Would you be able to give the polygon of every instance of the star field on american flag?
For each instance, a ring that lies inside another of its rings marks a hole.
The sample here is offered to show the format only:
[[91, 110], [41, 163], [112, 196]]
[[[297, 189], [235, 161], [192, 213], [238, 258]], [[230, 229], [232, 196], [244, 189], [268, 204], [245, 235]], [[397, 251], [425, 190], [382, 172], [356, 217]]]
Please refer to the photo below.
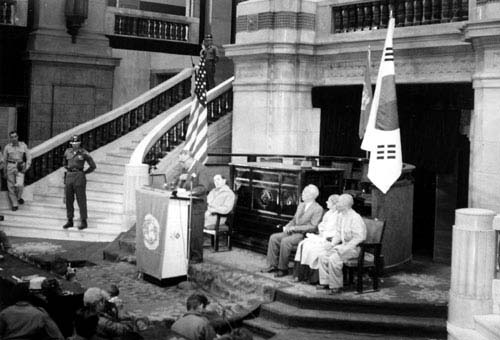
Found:
[[195, 93], [202, 106], [206, 106], [207, 105], [206, 90], [206, 77], [205, 58], [203, 55], [200, 60], [199, 67], [198, 71], [196, 72], [195, 79]]

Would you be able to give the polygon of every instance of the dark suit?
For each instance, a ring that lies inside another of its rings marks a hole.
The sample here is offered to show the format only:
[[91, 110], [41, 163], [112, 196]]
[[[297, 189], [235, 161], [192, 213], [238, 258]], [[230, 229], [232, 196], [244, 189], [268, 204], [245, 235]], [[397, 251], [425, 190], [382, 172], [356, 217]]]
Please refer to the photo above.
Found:
[[267, 259], [268, 265], [271, 267], [276, 267], [280, 270], [286, 271], [288, 268], [289, 259], [292, 249], [304, 238], [304, 234], [310, 232], [316, 232], [318, 224], [321, 220], [323, 213], [323, 209], [315, 200], [305, 211], [305, 203], [300, 203], [294, 216], [291, 221], [284, 227], [294, 226], [295, 230], [292, 234], [289, 234], [284, 232], [272, 234], [269, 240], [268, 246]]
[[203, 259], [203, 239], [204, 213], [206, 209], [206, 196], [210, 186], [211, 181], [208, 175], [208, 171], [206, 167], [198, 161], [194, 161], [193, 166], [189, 169], [182, 168], [180, 172], [187, 175], [187, 180], [182, 180], [178, 179], [177, 183], [177, 187], [190, 190], [193, 196], [193, 205], [191, 213], [191, 228], [190, 251], [190, 260], [197, 262], [201, 262]]

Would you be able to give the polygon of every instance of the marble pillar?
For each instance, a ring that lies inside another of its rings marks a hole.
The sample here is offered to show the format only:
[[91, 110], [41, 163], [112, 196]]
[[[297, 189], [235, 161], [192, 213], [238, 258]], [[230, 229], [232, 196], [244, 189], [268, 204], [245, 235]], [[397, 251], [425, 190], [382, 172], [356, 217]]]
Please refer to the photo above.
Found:
[[492, 210], [470, 208], [456, 210], [455, 217], [455, 224], [453, 228], [451, 281], [448, 310], [448, 322], [457, 327], [473, 329], [474, 325], [473, 315], [491, 314], [493, 309], [492, 290], [492, 283], [494, 278], [496, 261], [495, 260], [495, 232], [493, 228], [493, 221], [495, 214]]
[[473, 77], [474, 99], [474, 110], [471, 123], [471, 150], [469, 184], [469, 206], [490, 209], [498, 213], [500, 208], [500, 135], [497, 130], [500, 125], [500, 117], [499, 113], [500, 99], [500, 19], [490, 19], [468, 23], [465, 27], [464, 32], [465, 38], [473, 43], [476, 61], [475, 65], [476, 69]]
[[235, 67], [235, 80], [233, 84], [234, 98], [233, 115], [232, 148], [234, 153], [293, 154], [315, 155], [319, 154], [320, 109], [312, 108], [311, 91], [315, 77], [313, 50], [315, 31], [315, 23], [316, 3], [312, 1], [297, 0], [277, 1], [264, 0], [240, 3], [237, 8], [237, 25], [236, 44], [225, 46], [227, 56], [233, 60]]

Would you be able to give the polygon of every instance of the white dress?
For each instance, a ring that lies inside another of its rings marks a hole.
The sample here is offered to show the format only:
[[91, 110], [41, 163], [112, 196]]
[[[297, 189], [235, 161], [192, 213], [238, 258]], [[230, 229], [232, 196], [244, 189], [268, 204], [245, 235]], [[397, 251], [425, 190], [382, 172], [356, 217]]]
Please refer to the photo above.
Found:
[[318, 226], [319, 234], [308, 233], [306, 238], [299, 243], [294, 260], [303, 265], [307, 265], [312, 269], [319, 269], [319, 256], [327, 253], [325, 252], [330, 243], [325, 239], [328, 237], [332, 237], [334, 233], [337, 216], [335, 212], [328, 210], [323, 217], [322, 221]]

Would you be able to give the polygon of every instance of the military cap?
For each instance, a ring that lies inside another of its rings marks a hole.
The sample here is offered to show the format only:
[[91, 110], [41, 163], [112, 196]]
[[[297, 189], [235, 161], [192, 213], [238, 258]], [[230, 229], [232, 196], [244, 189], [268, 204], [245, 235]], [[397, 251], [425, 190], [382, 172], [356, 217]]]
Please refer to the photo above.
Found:
[[78, 135], [74, 135], [74, 137], [73, 135], [70, 141], [70, 145], [71, 144], [81, 143], [80, 137]]

